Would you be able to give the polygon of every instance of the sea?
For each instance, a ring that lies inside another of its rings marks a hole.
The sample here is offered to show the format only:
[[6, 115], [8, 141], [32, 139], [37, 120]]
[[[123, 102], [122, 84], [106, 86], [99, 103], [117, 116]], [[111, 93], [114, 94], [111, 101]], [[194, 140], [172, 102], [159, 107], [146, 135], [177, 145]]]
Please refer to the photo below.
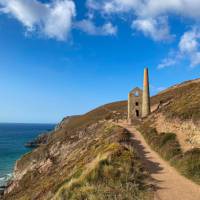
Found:
[[23, 155], [28, 152], [32, 150], [33, 149], [27, 148], [24, 145], [25, 143], [32, 140], [38, 136], [39, 134], [48, 132], [54, 129], [55, 125], [56, 124], [33, 124], [13, 123], [0, 123], [0, 186], [4, 186], [8, 180], [12, 177], [12, 174], [16, 160], [17, 160]]

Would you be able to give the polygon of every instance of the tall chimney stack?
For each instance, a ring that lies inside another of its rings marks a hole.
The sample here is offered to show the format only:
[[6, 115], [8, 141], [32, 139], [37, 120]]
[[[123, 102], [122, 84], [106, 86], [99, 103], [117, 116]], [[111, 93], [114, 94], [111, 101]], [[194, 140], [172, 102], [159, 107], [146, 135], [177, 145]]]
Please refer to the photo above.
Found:
[[148, 69], [149, 68], [145, 68], [144, 71], [144, 75], [143, 90], [143, 95], [142, 110], [142, 117], [147, 117], [150, 113], [150, 99], [149, 84]]

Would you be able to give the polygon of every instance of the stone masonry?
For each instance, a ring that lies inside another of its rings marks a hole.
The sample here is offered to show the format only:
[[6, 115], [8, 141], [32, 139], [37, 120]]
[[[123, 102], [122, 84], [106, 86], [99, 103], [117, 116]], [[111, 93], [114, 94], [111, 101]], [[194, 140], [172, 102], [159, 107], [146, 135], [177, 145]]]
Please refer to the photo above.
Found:
[[128, 95], [128, 123], [130, 123], [130, 124], [135, 120], [142, 119], [140, 118], [147, 117], [150, 113], [150, 100], [149, 83], [148, 72], [148, 68], [145, 68], [144, 71], [144, 75], [143, 90], [137, 87], [132, 90], [131, 91]]
[[132, 123], [133, 120], [141, 118], [142, 114], [142, 95], [143, 91], [139, 88], [137, 87], [135, 88], [129, 93], [128, 98], [128, 119], [129, 123]]

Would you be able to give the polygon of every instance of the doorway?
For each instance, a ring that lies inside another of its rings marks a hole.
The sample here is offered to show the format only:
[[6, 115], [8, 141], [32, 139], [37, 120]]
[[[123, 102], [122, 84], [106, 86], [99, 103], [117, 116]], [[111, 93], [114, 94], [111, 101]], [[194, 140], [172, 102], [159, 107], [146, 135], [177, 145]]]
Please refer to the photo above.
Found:
[[136, 117], [139, 117], [139, 110], [136, 110]]

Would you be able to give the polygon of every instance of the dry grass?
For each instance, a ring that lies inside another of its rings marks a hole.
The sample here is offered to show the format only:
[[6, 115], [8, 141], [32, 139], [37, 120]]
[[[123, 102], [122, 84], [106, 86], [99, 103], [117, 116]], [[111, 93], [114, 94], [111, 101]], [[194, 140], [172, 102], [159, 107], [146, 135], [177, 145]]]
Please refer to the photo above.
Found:
[[147, 122], [143, 124], [140, 124], [139, 129], [150, 146], [156, 151], [173, 166], [182, 174], [193, 181], [199, 184], [200, 184], [200, 149], [194, 149], [187, 151], [183, 153], [183, 152], [178, 141], [176, 137], [176, 134], [172, 133], [158, 133], [155, 129], [150, 127], [148, 122]]
[[[97, 123], [85, 126], [87, 128], [79, 128], [66, 132], [62, 136], [57, 138], [56, 142], [51, 141], [48, 145], [37, 149], [33, 152], [24, 156], [19, 162], [19, 166], [23, 168], [23, 169], [30, 165], [33, 160], [39, 164], [42, 161], [48, 158], [52, 159], [53, 165], [45, 172], [40, 174], [38, 166], [31, 168], [19, 182], [19, 187], [14, 190], [11, 194], [5, 197], [5, 199], [13, 200], [16, 199], [24, 199], [28, 200], [35, 199], [51, 199], [54, 197], [58, 199], [76, 199], [80, 200], [85, 198], [77, 195], [89, 195], [89, 197], [85, 199], [91, 199], [99, 195], [99, 199], [104, 199], [104, 196], [113, 197], [118, 194], [119, 199], [123, 199], [126, 194], [127, 196], [127, 188], [132, 191], [131, 196], [134, 192], [136, 198], [143, 199], [138, 196], [146, 196], [152, 192], [150, 188], [142, 183], [147, 181], [148, 177], [143, 171], [141, 164], [134, 152], [131, 151], [123, 147], [120, 142], [130, 141], [130, 136], [125, 129], [106, 122], [99, 122]], [[110, 173], [112, 172], [119, 173], [121, 179], [117, 180]], [[131, 173], [133, 172], [131, 181], [124, 182]], [[128, 174], [125, 170], [126, 167], [131, 170]], [[110, 181], [111, 186], [107, 185], [108, 179], [112, 180]], [[118, 170], [122, 168], [123, 169], [123, 173]], [[116, 190], [121, 191], [119, 195]], [[124, 196], [119, 196], [123, 194]]]
[[184, 83], [174, 88], [169, 89], [164, 92], [152, 97], [152, 105], [158, 104], [159, 102], [163, 102], [171, 101], [171, 103], [167, 106], [163, 108], [161, 112], [169, 119], [178, 118], [182, 120], [188, 120], [192, 119], [195, 122], [200, 120], [200, 92], [200, 82], [194, 81], [190, 81], [186, 83]]
[[129, 150], [123, 147], [118, 144], [111, 144], [107, 149], [101, 156], [97, 156], [92, 162], [85, 166], [85, 168], [80, 176], [74, 179], [69, 180], [69, 181], [60, 187], [53, 199], [56, 200], [64, 199], [77, 200], [83, 199], [92, 200], [94, 199], [97, 200], [115, 199], [120, 200], [125, 199], [129, 200], [138, 199], [146, 199], [151, 200], [153, 194], [150, 187], [143, 181], [147, 178], [142, 169], [141, 164], [135, 154]]

